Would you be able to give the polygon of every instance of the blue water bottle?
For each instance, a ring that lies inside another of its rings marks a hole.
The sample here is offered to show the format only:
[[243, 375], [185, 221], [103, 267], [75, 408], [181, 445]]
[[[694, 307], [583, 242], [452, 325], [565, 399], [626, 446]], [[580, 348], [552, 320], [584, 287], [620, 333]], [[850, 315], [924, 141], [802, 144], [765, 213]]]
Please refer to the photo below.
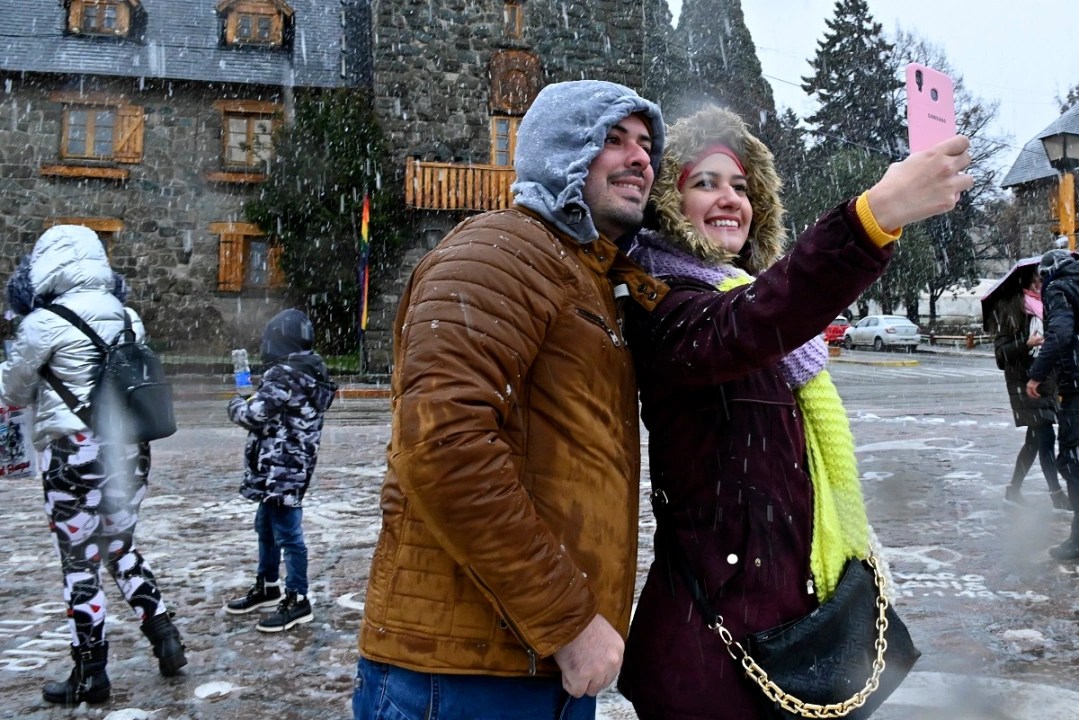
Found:
[[253, 394], [253, 388], [251, 380], [251, 372], [246, 349], [234, 349], [231, 354], [234, 371], [234, 375], [236, 390], [237, 394], [247, 397]]

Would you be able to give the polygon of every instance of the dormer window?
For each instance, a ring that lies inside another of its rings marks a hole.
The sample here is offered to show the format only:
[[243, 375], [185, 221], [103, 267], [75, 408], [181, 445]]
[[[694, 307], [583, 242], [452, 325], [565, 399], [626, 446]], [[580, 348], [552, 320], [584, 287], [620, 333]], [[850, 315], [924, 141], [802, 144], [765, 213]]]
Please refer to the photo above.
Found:
[[293, 10], [282, 0], [221, 0], [216, 9], [222, 20], [222, 39], [225, 44], [231, 46], [249, 46], [275, 48], [284, 46], [293, 15]]
[[67, 0], [67, 31], [72, 34], [96, 36], [119, 37], [130, 37], [136, 15], [142, 11], [140, 0]]

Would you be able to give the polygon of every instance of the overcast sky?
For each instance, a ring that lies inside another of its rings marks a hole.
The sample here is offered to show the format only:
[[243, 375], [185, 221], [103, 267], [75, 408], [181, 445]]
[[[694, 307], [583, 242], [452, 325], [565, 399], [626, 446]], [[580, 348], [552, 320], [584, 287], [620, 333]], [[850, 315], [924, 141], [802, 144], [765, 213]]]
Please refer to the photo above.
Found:
[[[962, 76], [969, 91], [980, 99], [1000, 102], [994, 134], [1008, 137], [1009, 147], [998, 157], [1005, 172], [1010, 167], [1022, 146], [1060, 115], [1056, 96], [1064, 96], [1079, 80], [1079, 4], [1073, 0], [1029, 0], [1025, 2], [993, 0], [868, 0], [869, 11], [889, 35], [899, 28], [915, 34], [942, 48], [955, 71]], [[742, 8], [765, 75], [772, 85], [778, 105], [792, 108], [802, 118], [814, 108], [800, 88], [800, 77], [811, 72], [808, 63], [825, 31], [825, 20], [833, 16], [835, 0], [742, 0]], [[682, 0], [669, 0], [672, 12], [677, 17]]]

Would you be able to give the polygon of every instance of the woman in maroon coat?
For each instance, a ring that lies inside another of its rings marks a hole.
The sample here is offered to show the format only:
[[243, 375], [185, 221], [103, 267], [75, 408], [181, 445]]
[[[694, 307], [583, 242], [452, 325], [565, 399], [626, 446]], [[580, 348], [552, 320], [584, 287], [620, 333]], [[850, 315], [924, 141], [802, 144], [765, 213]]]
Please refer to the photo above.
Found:
[[868, 192], [824, 214], [781, 259], [784, 235], [779, 185], [771, 154], [735, 114], [711, 107], [670, 127], [667, 152], [652, 198], [663, 232], [642, 231], [630, 253], [645, 269], [669, 283], [671, 291], [652, 313], [628, 310], [626, 333], [640, 384], [643, 419], [649, 431], [650, 470], [658, 520], [654, 560], [631, 626], [619, 687], [643, 720], [750, 719], [765, 716], [769, 703], [728, 654], [720, 638], [708, 629], [671, 560], [675, 537], [694, 574], [735, 639], [805, 615], [833, 590], [845, 557], [864, 557], [869, 536], [845, 414], [824, 368], [828, 354], [818, 338], [823, 328], [883, 273], [901, 226], [952, 209], [959, 192], [970, 187], [970, 177], [958, 174], [969, 162], [967, 139], [958, 137], [894, 165]]

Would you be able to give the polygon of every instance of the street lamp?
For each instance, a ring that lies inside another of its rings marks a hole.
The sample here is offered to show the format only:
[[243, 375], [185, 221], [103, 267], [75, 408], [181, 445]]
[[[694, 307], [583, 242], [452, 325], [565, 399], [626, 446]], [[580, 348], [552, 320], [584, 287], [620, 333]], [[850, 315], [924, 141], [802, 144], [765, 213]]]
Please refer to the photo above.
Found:
[[1050, 135], [1040, 138], [1051, 166], [1058, 171], [1058, 192], [1059, 234], [1067, 238], [1069, 251], [1076, 251], [1075, 175], [1073, 171], [1079, 167], [1079, 134], [1063, 131]]

